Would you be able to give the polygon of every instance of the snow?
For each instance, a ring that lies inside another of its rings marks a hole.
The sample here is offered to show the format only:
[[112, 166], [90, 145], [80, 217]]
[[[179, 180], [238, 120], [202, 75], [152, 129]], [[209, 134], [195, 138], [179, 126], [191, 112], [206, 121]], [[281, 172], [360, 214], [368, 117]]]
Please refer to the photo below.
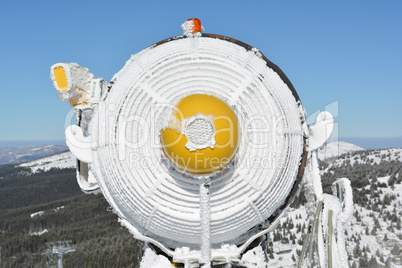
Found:
[[[36, 212], [31, 214], [31, 218], [33, 218], [37, 216], [41, 216], [45, 214], [46, 211], [38, 211], [40, 212]], [[50, 211], [56, 212], [60, 210], [60, 209], [64, 209], [64, 206], [59, 206], [61, 207], [58, 207], [54, 209], [53, 209]]]
[[242, 256], [241, 261], [238, 263], [248, 268], [264, 268], [268, 267], [266, 262], [265, 261], [265, 254], [261, 246], [260, 245], [250, 250]]
[[[181, 25], [181, 27], [183, 30], [183, 35], [188, 35], [186, 36], [191, 37], [195, 36], [197, 37], [201, 36], [201, 32], [197, 32], [193, 34], [194, 28], [194, 19], [190, 19], [186, 21]], [[204, 31], [204, 28], [201, 24], [201, 30]]]
[[360, 153], [356, 153], [356, 151], [350, 151], [336, 158], [324, 158], [324, 161], [329, 164], [327, 168], [320, 171], [320, 175], [330, 171], [332, 167], [333, 168], [340, 167], [345, 164], [348, 164], [352, 166], [356, 164], [362, 164], [377, 165], [383, 161], [387, 162], [396, 161], [402, 161], [402, 148], [394, 148], [390, 149], [383, 149], [369, 150], [365, 150]]
[[384, 177], [378, 177], [377, 179], [379, 183], [383, 183], [388, 184], [388, 179], [389, 181], [390, 176], [386, 176]]
[[[369, 248], [368, 257], [374, 256], [377, 258], [377, 262], [380, 263], [379, 257], [375, 255], [378, 250], [384, 257], [386, 259], [391, 256], [391, 250], [396, 243], [402, 246], [402, 242], [399, 237], [402, 235], [402, 231], [395, 228], [392, 232], [388, 230], [389, 226], [389, 223], [384, 222], [382, 218], [385, 212], [381, 214], [377, 211], [369, 210], [366, 208], [355, 204], [354, 211], [359, 213], [361, 220], [357, 222], [356, 217], [352, 217], [346, 226], [345, 230], [348, 234], [349, 238], [353, 236], [360, 236], [361, 240], [359, 244], [361, 249], [365, 248]], [[387, 188], [380, 188], [385, 193], [380, 196], [380, 200], [384, 198], [385, 194], [389, 194], [402, 193], [402, 184], [396, 184], [394, 190]], [[347, 243], [348, 256], [353, 256], [354, 249], [357, 245], [354, 240], [350, 239]], [[401, 194], [400, 196], [387, 207], [385, 211], [393, 212], [394, 205], [402, 202]], [[371, 233], [375, 224], [374, 219], [378, 220], [380, 224], [380, 228], [377, 229], [376, 234]], [[386, 233], [388, 240], [383, 240]], [[366, 234], [366, 229], [368, 228], [369, 232], [370, 233]], [[400, 206], [398, 211], [401, 211]], [[391, 266], [394, 267], [401, 267], [399, 266]]]
[[44, 214], [46, 212], [44, 211], [38, 211], [40, 212], [33, 213], [31, 214], [31, 218], [38, 216], [40, 216]]
[[[343, 231], [347, 233], [346, 240], [346, 245], [347, 256], [352, 259], [347, 267], [351, 267], [353, 259], [355, 262], [354, 251], [356, 244], [352, 238], [353, 237], [361, 236], [360, 249], [367, 246], [371, 252], [367, 252], [369, 260], [373, 256], [377, 258], [377, 263], [381, 263], [379, 258], [376, 254], [377, 250], [384, 255], [385, 261], [388, 257], [392, 257], [391, 251], [395, 244], [402, 246], [402, 242], [398, 236], [398, 235], [402, 235], [402, 231], [395, 228], [393, 232], [388, 231], [389, 224], [382, 221], [382, 215], [378, 212], [371, 210], [369, 210], [356, 204], [353, 207], [354, 214], [357, 210], [361, 217], [361, 221], [357, 221], [355, 216], [351, 216], [344, 226]], [[302, 245], [296, 243], [290, 253], [278, 254], [274, 254], [275, 259], [269, 259], [268, 263], [268, 267], [276, 267], [291, 268], [296, 267], [296, 263], [292, 261], [292, 255], [294, 255], [298, 260], [296, 251], [302, 249]], [[281, 220], [281, 224], [291, 219], [295, 226], [298, 224], [308, 224], [308, 219], [305, 206], [288, 213], [288, 217]], [[385, 193], [380, 196], [382, 200], [386, 194], [401, 194], [387, 208], [388, 211], [392, 212], [394, 207], [402, 202], [402, 184], [396, 184], [394, 190], [387, 188], [380, 188]], [[380, 222], [381, 228], [377, 230], [377, 235], [365, 235], [366, 226], [367, 228], [368, 226], [370, 233], [374, 226], [374, 222], [373, 218], [377, 218]], [[296, 227], [289, 231], [296, 236], [296, 241], [302, 238], [303, 233], [296, 232]], [[391, 267], [401, 267], [400, 264], [399, 259], [395, 259]], [[384, 241], [384, 236], [386, 233], [388, 237], [388, 241]], [[378, 178], [383, 181], [387, 180], [387, 176], [383, 178]], [[279, 241], [274, 243], [274, 248], [276, 244], [282, 243]], [[296, 219], [297, 214], [301, 216], [300, 218]], [[399, 211], [401, 211], [401, 207], [399, 207]], [[358, 257], [362, 257], [362, 253]], [[374, 217], [369, 215], [374, 214]]]
[[[371, 178], [369, 185], [362, 189], [368, 199], [367, 207], [362, 207], [356, 203], [353, 207], [353, 215], [346, 222], [344, 230], [347, 235], [346, 241], [348, 256], [353, 261], [349, 261], [350, 266], [354, 261], [358, 263], [360, 257], [362, 257], [364, 248], [367, 260], [375, 256], [377, 263], [381, 264], [379, 256], [383, 255], [383, 259], [392, 258], [391, 250], [396, 244], [402, 247], [402, 242], [400, 238], [402, 235], [402, 231], [396, 228], [396, 223], [391, 221], [387, 216], [390, 212], [393, 218], [402, 216], [397, 210], [401, 211], [402, 197], [402, 184], [395, 184], [394, 187], [380, 187], [376, 190], [369, 187], [376, 182], [388, 185], [390, 175], [383, 175], [376, 178]], [[394, 148], [392, 149], [386, 149], [368, 150], [346, 154], [337, 159], [332, 159], [326, 160], [329, 166], [320, 173], [330, 172], [330, 168], [341, 168], [344, 164], [351, 165], [359, 164], [368, 165], [375, 165], [385, 161], [386, 162], [396, 161], [395, 165], [402, 160], [401, 156], [402, 152], [401, 148]], [[395, 259], [390, 267], [400, 267], [399, 260]], [[384, 198], [392, 201], [387, 205], [382, 205]], [[358, 246], [361, 254], [356, 257], [355, 249]], [[374, 208], [375, 204], [380, 204], [378, 208]], [[376, 232], [372, 232], [376, 225]], [[359, 243], [355, 242], [358, 237]], [[388, 239], [384, 240], [386, 234]], [[397, 212], [395, 215], [395, 208]]]
[[161, 255], [157, 255], [152, 249], [148, 248], [145, 249], [140, 265], [140, 268], [166, 268], [173, 267], [170, 262], [167, 258]]
[[[296, 257], [298, 255], [296, 251], [302, 249], [302, 245], [296, 244], [292, 246], [292, 250], [288, 253], [278, 254], [274, 253], [274, 259], [269, 259], [268, 263], [268, 267], [281, 267], [288, 268], [297, 266], [292, 260], [292, 255]], [[294, 224], [294, 226], [301, 225], [305, 224], [307, 227], [309, 220], [308, 222], [308, 217], [307, 212], [305, 207], [301, 207], [296, 210], [290, 210], [287, 216], [280, 221], [282, 226], [286, 221], [291, 220]], [[291, 231], [296, 235], [296, 241], [302, 238], [302, 232], [298, 233], [297, 234], [295, 230]], [[280, 241], [276, 241], [278, 242], [273, 242], [273, 247], [279, 247], [277, 246], [283, 242]], [[271, 237], [273, 237], [273, 233], [271, 233]], [[300, 214], [300, 218], [298, 217]]]
[[343, 199], [345, 200], [340, 200], [343, 206], [342, 211], [340, 218], [341, 222], [344, 224], [349, 220], [353, 212], [353, 205], [354, 207], [353, 200], [353, 195], [350, 180], [346, 178], [339, 178], [332, 184], [333, 192], [334, 196], [336, 196], [337, 192], [333, 190], [335, 189], [337, 190], [335, 186], [339, 185], [342, 190], [343, 194]]
[[[267, 264], [265, 261], [265, 253], [260, 245], [250, 250], [245, 254], [243, 255], [241, 259], [238, 263], [243, 267], [248, 268], [268, 268]], [[146, 247], [140, 264], [140, 268], [165, 268], [174, 267], [166, 257], [161, 255], [157, 255], [150, 247]], [[191, 267], [189, 265], [184, 267]]]
[[29, 234], [32, 236], [40, 236], [48, 232], [48, 230], [46, 229], [43, 230], [39, 232], [35, 232]]
[[46, 145], [44, 146], [24, 146], [12, 147], [0, 148], [0, 165], [7, 164], [18, 163], [30, 161], [41, 158], [61, 152], [67, 150], [67, 146], [63, 145]]
[[194, 21], [192, 20], [188, 20], [184, 22], [181, 26], [183, 30], [183, 35], [186, 35], [193, 32], [194, 28]]
[[323, 160], [327, 159], [327, 158], [339, 156], [346, 153], [351, 152], [365, 150], [365, 149], [350, 143], [342, 141], [331, 141], [333, 142], [329, 142], [323, 146], [318, 150], [318, 159]]
[[18, 165], [22, 167], [26, 167], [30, 168], [32, 173], [36, 173], [42, 171], [47, 171], [53, 168], [65, 169], [66, 168], [75, 168], [76, 166], [76, 159], [71, 152], [67, 151], [62, 153], [39, 159]]

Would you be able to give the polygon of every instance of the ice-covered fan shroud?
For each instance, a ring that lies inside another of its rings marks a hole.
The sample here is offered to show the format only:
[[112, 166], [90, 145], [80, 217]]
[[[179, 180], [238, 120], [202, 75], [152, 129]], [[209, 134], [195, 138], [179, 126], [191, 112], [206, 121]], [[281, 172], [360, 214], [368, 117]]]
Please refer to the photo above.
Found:
[[[265, 223], [285, 202], [297, 178], [304, 146], [300, 107], [288, 86], [257, 52], [224, 40], [210, 37], [173, 39], [168, 42], [149, 48], [132, 57], [114, 78], [114, 84], [103, 104], [106, 114], [99, 110], [92, 122], [91, 133], [98, 146], [93, 149], [94, 158], [92, 168], [104, 194], [122, 218], [140, 232], [170, 247], [186, 246], [197, 249], [201, 240], [199, 180], [184, 176], [178, 176], [167, 167], [160, 145], [160, 130], [166, 122], [164, 110], [169, 109], [186, 95], [198, 93], [213, 95], [231, 105], [236, 112], [241, 130], [241, 139], [233, 171], [224, 171], [212, 179], [210, 187], [211, 205], [211, 243], [215, 244], [241, 242], [236, 240], [256, 225]], [[259, 167], [255, 162], [259, 160], [264, 160]]]
[[[270, 225], [289, 204], [299, 188], [306, 160], [308, 130], [305, 120], [305, 112], [293, 87], [281, 70], [256, 49], [237, 40], [217, 35], [204, 34], [200, 36], [179, 36], [161, 41], [131, 57], [122, 70], [114, 76], [107, 90], [102, 79], [94, 79], [87, 91], [91, 97], [88, 106], [74, 107], [82, 113], [88, 110], [86, 119], [91, 119], [87, 136], [83, 135], [74, 125], [65, 132], [78, 159], [88, 163], [88, 180], [96, 183], [123, 223], [136, 237], [172, 249], [185, 247], [196, 251], [201, 249], [201, 213], [200, 186], [207, 181], [209, 186], [210, 242], [212, 249], [221, 249], [223, 245], [238, 246]], [[179, 171], [163, 153], [161, 142], [161, 130], [167, 126], [173, 108], [182, 98], [193, 94], [201, 94], [214, 96], [229, 105], [236, 115], [239, 128], [239, 145], [234, 159], [224, 169], [210, 174], [194, 175]], [[76, 135], [80, 139], [75, 143], [71, 141]], [[80, 144], [86, 144], [80, 151]]]

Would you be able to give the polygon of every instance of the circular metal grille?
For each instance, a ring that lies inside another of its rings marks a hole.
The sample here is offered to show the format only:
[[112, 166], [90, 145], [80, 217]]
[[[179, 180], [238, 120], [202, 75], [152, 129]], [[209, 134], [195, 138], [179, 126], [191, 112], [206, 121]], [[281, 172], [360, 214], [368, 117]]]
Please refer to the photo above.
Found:
[[[216, 35], [203, 34], [202, 37], [188, 38], [180, 36], [162, 41], [133, 56], [112, 80], [113, 86], [105, 98], [99, 104], [91, 124], [91, 133], [96, 144], [92, 169], [103, 193], [120, 217], [128, 221], [131, 228], [170, 247], [186, 246], [199, 249], [200, 237], [200, 180], [175, 172], [163, 154], [160, 142], [160, 130], [166, 126], [172, 107], [182, 98], [191, 94], [208, 94], [225, 101], [234, 110], [239, 121], [240, 133], [240, 143], [235, 159], [227, 169], [213, 174], [210, 187], [211, 203], [211, 243], [219, 248], [222, 243], [241, 243], [247, 234], [254, 232], [256, 226], [269, 224], [291, 200], [303, 174], [305, 156], [304, 152], [305, 144], [303, 134], [304, 115], [297, 94], [284, 74], [257, 50], [236, 40]], [[199, 141], [197, 137], [189, 139]]]

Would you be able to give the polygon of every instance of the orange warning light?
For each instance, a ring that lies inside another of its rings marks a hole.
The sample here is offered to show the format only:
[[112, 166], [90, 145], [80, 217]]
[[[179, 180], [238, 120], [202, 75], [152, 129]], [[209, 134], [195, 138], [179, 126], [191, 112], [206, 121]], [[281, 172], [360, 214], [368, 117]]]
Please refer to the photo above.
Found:
[[192, 19], [188, 19], [187, 22], [192, 22], [193, 26], [192, 28], [192, 32], [193, 34], [197, 32], [202, 32], [202, 27], [200, 19], [194, 18], [190, 18]]

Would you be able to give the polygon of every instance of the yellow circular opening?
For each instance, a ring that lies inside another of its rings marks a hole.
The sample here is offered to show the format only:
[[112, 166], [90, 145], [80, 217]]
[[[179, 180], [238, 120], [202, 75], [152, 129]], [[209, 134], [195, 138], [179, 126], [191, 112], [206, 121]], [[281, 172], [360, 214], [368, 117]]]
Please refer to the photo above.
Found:
[[237, 149], [239, 141], [238, 119], [232, 109], [223, 101], [211, 95], [199, 94], [194, 94], [183, 98], [179, 102], [174, 108], [170, 119], [166, 127], [161, 130], [161, 137], [162, 147], [165, 154], [176, 167], [186, 172], [199, 174], [208, 173], [223, 169], [233, 158]]

